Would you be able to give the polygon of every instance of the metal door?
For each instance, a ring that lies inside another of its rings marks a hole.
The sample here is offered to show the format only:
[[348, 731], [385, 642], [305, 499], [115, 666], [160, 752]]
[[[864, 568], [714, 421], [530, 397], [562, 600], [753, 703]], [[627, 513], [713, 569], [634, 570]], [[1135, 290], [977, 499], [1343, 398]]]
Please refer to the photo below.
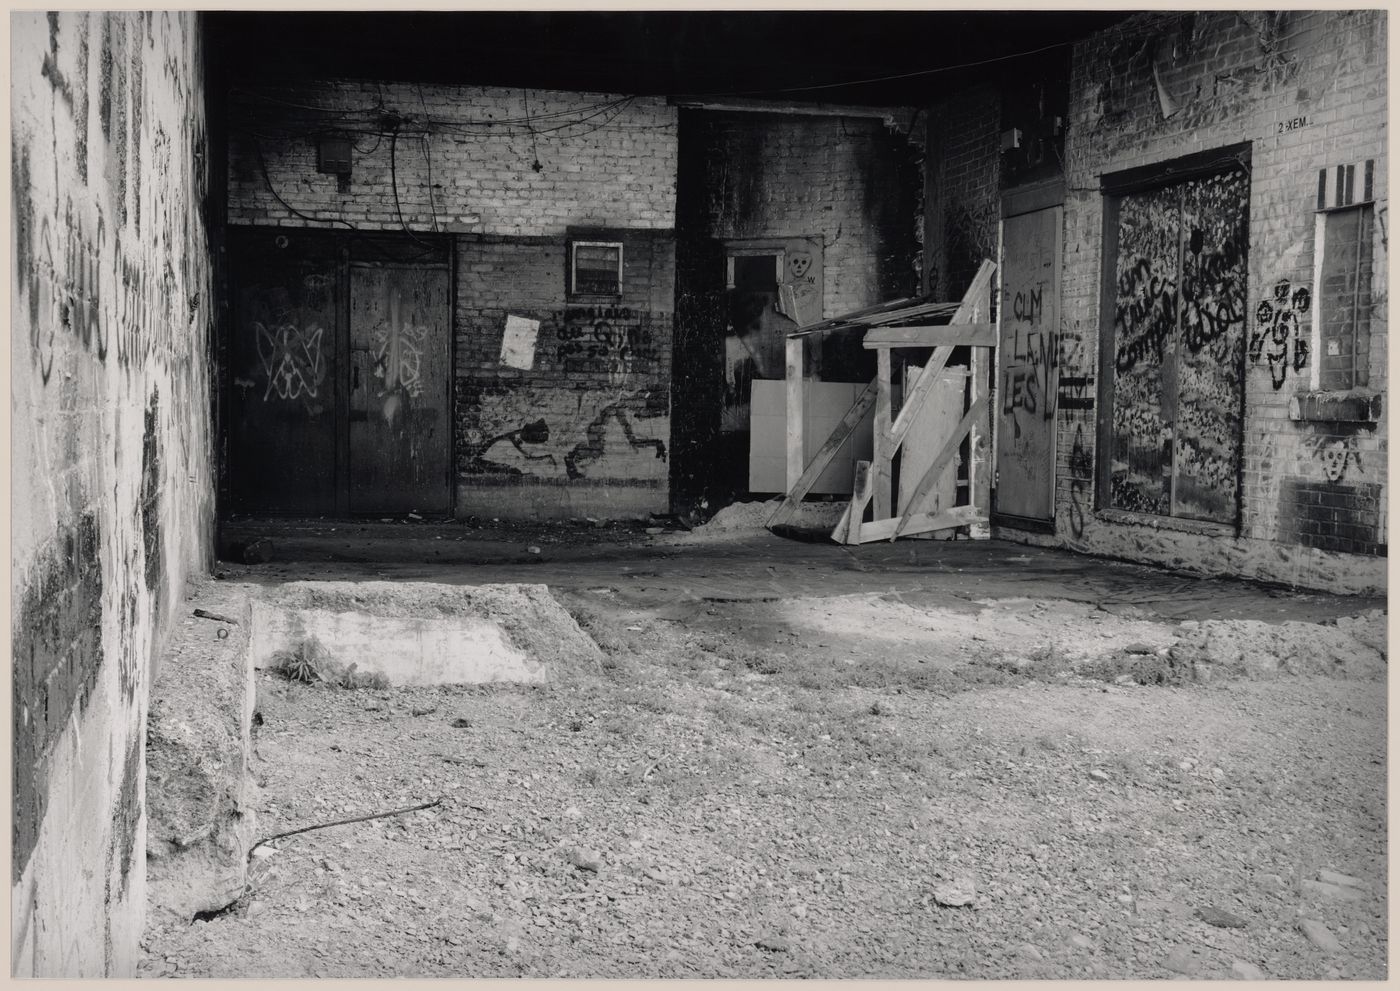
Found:
[[352, 262], [349, 269], [349, 326], [350, 372], [348, 482], [350, 512], [402, 512], [447, 513], [450, 507], [450, 273], [447, 265]]
[[997, 427], [995, 513], [1014, 526], [1016, 519], [1046, 523], [1053, 519], [1055, 448], [1055, 420], [1060, 348], [1059, 301], [1062, 207], [1056, 206], [1005, 219], [1003, 229], [1002, 295], [999, 310], [1000, 409]]
[[233, 511], [317, 515], [336, 510], [337, 368], [336, 339], [339, 258], [329, 238], [284, 232], [232, 232], [230, 236], [231, 273], [236, 286], [229, 344], [229, 495]]

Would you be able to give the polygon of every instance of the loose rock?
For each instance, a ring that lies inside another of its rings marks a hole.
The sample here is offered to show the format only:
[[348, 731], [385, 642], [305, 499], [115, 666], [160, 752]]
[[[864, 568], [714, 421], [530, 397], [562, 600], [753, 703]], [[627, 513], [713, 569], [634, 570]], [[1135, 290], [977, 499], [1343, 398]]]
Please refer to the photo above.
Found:
[[598, 851], [581, 847], [574, 847], [569, 852], [569, 861], [576, 869], [597, 873], [601, 871], [602, 863], [602, 856]]
[[1264, 973], [1256, 966], [1248, 962], [1237, 959], [1232, 962], [1231, 973], [1239, 979], [1256, 981], [1265, 979]]
[[1196, 917], [1210, 925], [1222, 928], [1244, 928], [1248, 924], [1245, 919], [1229, 911], [1212, 906], [1197, 908]]
[[1201, 961], [1191, 946], [1181, 945], [1173, 948], [1162, 963], [1165, 968], [1174, 972], [1191, 976], [1197, 974], [1201, 968]]
[[1341, 886], [1362, 889], [1366, 887], [1365, 883], [1360, 879], [1322, 868], [1319, 872], [1319, 879], [1324, 882]]
[[932, 893], [935, 901], [940, 905], [946, 907], [961, 907], [969, 905], [975, 900], [976, 894], [975, 882], [969, 877], [959, 877], [952, 881], [935, 886]]
[[1314, 881], [1305, 879], [1300, 884], [1305, 895], [1351, 901], [1360, 900], [1363, 896], [1363, 892], [1356, 888], [1320, 881]]
[[770, 952], [779, 952], [783, 953], [790, 952], [791, 948], [791, 944], [783, 937], [775, 935], [764, 935], [759, 937], [755, 940], [754, 945]]
[[1324, 924], [1316, 920], [1306, 918], [1299, 921], [1299, 927], [1307, 939], [1317, 947], [1325, 952], [1332, 953], [1340, 951], [1342, 947], [1338, 940]]

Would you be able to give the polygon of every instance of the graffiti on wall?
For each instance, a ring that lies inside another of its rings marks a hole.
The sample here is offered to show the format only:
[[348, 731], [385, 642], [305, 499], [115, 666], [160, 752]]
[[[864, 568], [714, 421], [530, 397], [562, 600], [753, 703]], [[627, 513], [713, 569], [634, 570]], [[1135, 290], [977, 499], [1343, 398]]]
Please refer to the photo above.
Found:
[[263, 395], [265, 401], [274, 396], [282, 400], [315, 399], [326, 374], [322, 343], [324, 328], [314, 323], [304, 329], [290, 323], [275, 324], [270, 328], [255, 320], [254, 326], [257, 351], [266, 375], [265, 389]]
[[1082, 423], [1076, 423], [1069, 461], [1070, 495], [1069, 523], [1074, 536], [1082, 537], [1084, 532], [1085, 510], [1090, 503], [1088, 487], [1092, 476], [1092, 459], [1086, 449]]
[[1311, 293], [1307, 286], [1293, 287], [1288, 280], [1279, 280], [1273, 288], [1271, 297], [1260, 301], [1255, 312], [1255, 324], [1249, 346], [1249, 357], [1253, 364], [1267, 363], [1273, 388], [1278, 391], [1286, 382], [1290, 371], [1297, 373], [1307, 366], [1310, 358], [1310, 345], [1305, 333], [1303, 317], [1310, 311]]
[[[88, 146], [88, 87], [74, 83], [87, 78], [89, 15], [77, 15], [68, 23], [50, 14], [48, 51], [44, 54], [41, 75], [55, 90], [72, 120], [74, 164], [78, 182], [48, 211], [37, 217], [30, 145], [24, 134], [12, 133], [14, 229], [18, 292], [29, 313], [28, 337], [33, 364], [44, 384], [50, 381], [61, 334], [103, 364], [113, 352], [122, 370], [148, 366], [153, 360], [167, 367], [190, 351], [191, 336], [181, 332], [200, 312], [188, 245], [200, 241], [200, 204], [189, 196], [162, 196], [142, 214], [141, 187], [190, 166], [175, 160], [177, 137], [192, 149], [200, 141], [195, 122], [184, 121], [187, 132], [175, 136], [144, 119], [142, 45], [133, 45], [129, 59], [114, 55], [145, 22], [145, 35], [151, 36], [150, 20], [110, 15], [103, 18], [101, 50], [102, 84], [97, 94], [103, 144], [92, 155]], [[89, 161], [104, 163], [109, 189], [88, 189]], [[78, 45], [63, 45], [61, 22], [78, 25]], [[116, 235], [130, 222], [139, 239], [129, 243]], [[148, 256], [157, 251], [165, 257], [163, 265], [150, 265]], [[148, 168], [142, 171], [142, 154], [149, 156]], [[203, 174], [201, 160], [191, 174]]]
[[1338, 437], [1326, 435], [1305, 439], [1304, 447], [1319, 465], [1323, 476], [1329, 483], [1340, 483], [1347, 478], [1348, 470], [1353, 466], [1364, 471], [1360, 453], [1356, 448], [1354, 436]]
[[1226, 172], [1122, 197], [1119, 209], [1119, 256], [1116, 269], [1112, 505], [1133, 511], [1227, 522], [1236, 515], [1245, 339], [1248, 179], [1240, 172]]
[[633, 376], [650, 372], [657, 358], [655, 339], [648, 314], [625, 307], [572, 307], [565, 310], [556, 332], [558, 342], [555, 356], [561, 368], [568, 373], [592, 373], [606, 376], [610, 385], [621, 385]]
[[620, 392], [609, 389], [575, 389], [542, 387], [484, 389], [470, 414], [474, 425], [466, 433], [462, 458], [463, 474], [521, 476], [558, 480], [601, 479], [635, 479], [661, 481], [666, 477], [667, 446], [664, 439], [669, 429], [669, 393], [664, 389], [639, 389]]
[[1002, 378], [1002, 412], [1010, 415], [1016, 437], [1022, 432], [1018, 414], [1039, 416], [1043, 420], [1052, 420], [1058, 409], [1093, 409], [1092, 391], [1095, 379], [1092, 375], [1065, 376], [1061, 370], [1083, 368], [1083, 337], [1077, 333], [1034, 330], [1023, 331], [1017, 328]]

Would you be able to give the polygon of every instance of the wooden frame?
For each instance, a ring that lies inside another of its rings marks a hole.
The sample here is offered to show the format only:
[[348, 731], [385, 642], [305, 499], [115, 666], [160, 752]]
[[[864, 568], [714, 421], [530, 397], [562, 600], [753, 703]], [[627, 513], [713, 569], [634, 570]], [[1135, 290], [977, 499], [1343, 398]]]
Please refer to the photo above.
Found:
[[[987, 372], [996, 338], [996, 325], [990, 322], [992, 280], [997, 266], [985, 260], [960, 303], [935, 302], [927, 299], [894, 301], [806, 327], [789, 335], [786, 346], [787, 493], [766, 524], [771, 528], [786, 522], [870, 408], [875, 407], [872, 461], [857, 461], [851, 504], [831, 535], [839, 543], [852, 544], [969, 526], [985, 537], [990, 499], [990, 480], [985, 453], [978, 453], [989, 410]], [[810, 462], [805, 459], [802, 427], [805, 342], [831, 332], [861, 330], [864, 347], [877, 350], [877, 374]], [[912, 437], [914, 423], [956, 347], [969, 349], [966, 412], [946, 437]], [[938, 446], [936, 456], [915, 485], [901, 515], [893, 512], [895, 459], [907, 441]], [[941, 477], [966, 446], [968, 502], [931, 514], [923, 506]], [[892, 349], [903, 347], [934, 348], [931, 356], [897, 411], [893, 408]], [[950, 317], [945, 325], [930, 322], [940, 316]], [[873, 506], [873, 520], [865, 522], [865, 511]]]

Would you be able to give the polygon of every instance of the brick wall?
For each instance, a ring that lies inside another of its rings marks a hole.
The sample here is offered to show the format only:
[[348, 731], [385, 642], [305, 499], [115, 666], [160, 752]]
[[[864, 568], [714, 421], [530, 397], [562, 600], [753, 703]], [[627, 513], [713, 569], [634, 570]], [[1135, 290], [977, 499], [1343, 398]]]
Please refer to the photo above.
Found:
[[[727, 331], [731, 318], [725, 286], [725, 241], [757, 241], [766, 249], [820, 259], [820, 273], [807, 276], [823, 318], [918, 292], [921, 233], [920, 160], [924, 135], [922, 125], [911, 131], [908, 112], [893, 113], [894, 126], [870, 118], [695, 110], [682, 112], [677, 211], [677, 338], [673, 430], [677, 452], [673, 478], [679, 500], [724, 500], [748, 490], [748, 375], [734, 373], [749, 352], [761, 353], [768, 368], [756, 368], [753, 378], [782, 377], [781, 335], [798, 324], [769, 313], [745, 340]], [[854, 341], [829, 339], [817, 359], [820, 377], [836, 382], [873, 378], [874, 359]]]
[[144, 721], [152, 669], [188, 575], [208, 568], [212, 544], [212, 482], [207, 351], [212, 310], [209, 250], [203, 216], [207, 161], [202, 58], [195, 14], [84, 14], [14, 15], [11, 75], [14, 265], [11, 297], [12, 467], [12, 960], [15, 975], [61, 977], [131, 976], [144, 914]]
[[[1212, 571], [1229, 571], [1293, 583], [1351, 588], [1384, 588], [1385, 516], [1386, 428], [1380, 423], [1301, 422], [1290, 418], [1289, 401], [1316, 388], [1316, 327], [1299, 287], [1312, 288], [1318, 169], [1374, 159], [1376, 215], [1384, 217], [1388, 201], [1385, 177], [1385, 13], [1373, 11], [1203, 13], [1141, 15], [1075, 46], [1068, 137], [1062, 332], [1082, 338], [1084, 366], [1060, 374], [1095, 375], [1103, 255], [1101, 175], [1247, 141], [1250, 146], [1249, 239], [1241, 526], [1239, 539], [1174, 531], [1155, 521], [1139, 525], [1083, 512], [1084, 481], [1094, 456], [1093, 412], [1060, 412], [1060, 434], [1082, 438], [1082, 446], [1059, 443], [1057, 515], [1061, 541], [1078, 548]], [[1375, 225], [1373, 308], [1370, 325], [1370, 388], [1385, 391], [1386, 248], [1383, 220]], [[1280, 341], [1263, 310], [1283, 299], [1293, 311], [1291, 340]], [[1081, 533], [1066, 524], [1076, 512], [1084, 520]]]
[[984, 259], [996, 259], [1000, 205], [999, 194], [1001, 94], [996, 86], [985, 84], [972, 86], [928, 108], [929, 153], [926, 159], [925, 276], [927, 288], [941, 299], [959, 300]]
[[919, 227], [917, 153], [903, 131], [869, 118], [843, 118], [707, 111], [695, 115], [684, 139], [696, 143], [703, 177], [696, 192], [703, 202], [698, 218], [704, 236], [721, 239], [805, 237], [820, 238], [823, 247], [822, 314], [825, 318], [917, 291], [916, 251]]
[[[1249, 143], [1248, 249], [1240, 387], [1244, 398], [1239, 531], [1103, 510], [1096, 500], [1098, 401], [1057, 410], [1055, 537], [999, 528], [998, 535], [1204, 572], [1232, 573], [1303, 585], [1358, 590], [1384, 588], [1386, 443], [1385, 420], [1294, 419], [1289, 408], [1339, 408], [1334, 401], [1309, 401], [1317, 386], [1319, 336], [1308, 300], [1313, 290], [1318, 169], [1374, 160], [1375, 213], [1367, 388], [1350, 405], [1373, 408], [1386, 383], [1385, 13], [1376, 11], [1204, 12], [1137, 15], [1074, 46], [1065, 154], [1066, 189], [1058, 375], [1094, 384], [1100, 372], [1100, 299], [1105, 261], [1101, 176]], [[930, 109], [928, 270], [936, 289], [956, 238], [947, 218], [986, 210], [997, 167], [994, 89], [971, 89]], [[973, 119], [954, 116], [973, 107]]]
[[[454, 233], [456, 259], [454, 417], [457, 515], [510, 518], [636, 515], [667, 510], [677, 128], [675, 110], [662, 98], [372, 82], [330, 81], [302, 86], [238, 90], [231, 101], [229, 212], [231, 223]], [[623, 293], [618, 299], [570, 298], [566, 290], [568, 232], [591, 229], [624, 243]], [[353, 139], [352, 173], [345, 179], [317, 171], [317, 134], [346, 133]], [[503, 358], [502, 345], [510, 317], [537, 323], [528, 368], [516, 368]]]
[[[458, 515], [507, 518], [628, 516], [667, 512], [674, 257], [674, 242], [670, 231], [616, 231], [623, 244], [623, 291], [619, 299], [570, 298], [566, 290], [567, 238], [462, 237], [457, 248], [456, 358]], [[509, 318], [538, 323], [528, 368], [514, 367], [501, 352]]]
[[[675, 225], [676, 113], [663, 98], [387, 82], [334, 80], [294, 86], [239, 88], [230, 95], [229, 220], [234, 223], [355, 227], [370, 230], [432, 230], [525, 236], [552, 235], [574, 225], [670, 230]], [[330, 133], [347, 135], [353, 142], [351, 175], [346, 179], [317, 171], [317, 136]]]

